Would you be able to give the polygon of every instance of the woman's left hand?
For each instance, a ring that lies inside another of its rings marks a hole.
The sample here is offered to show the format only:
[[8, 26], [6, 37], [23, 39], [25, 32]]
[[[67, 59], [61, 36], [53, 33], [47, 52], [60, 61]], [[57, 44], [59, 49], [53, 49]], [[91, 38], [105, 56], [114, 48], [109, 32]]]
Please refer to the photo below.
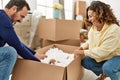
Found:
[[74, 53], [74, 57], [80, 56], [80, 55], [84, 56], [84, 50], [75, 49], [73, 53]]

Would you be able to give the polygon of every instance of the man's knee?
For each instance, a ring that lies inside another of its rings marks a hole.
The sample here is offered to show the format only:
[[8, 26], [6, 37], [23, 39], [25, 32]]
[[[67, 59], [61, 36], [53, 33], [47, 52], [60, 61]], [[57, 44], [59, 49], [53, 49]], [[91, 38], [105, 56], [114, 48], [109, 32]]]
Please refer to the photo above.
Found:
[[16, 60], [17, 56], [17, 52], [13, 47], [9, 46], [7, 46], [6, 49], [8, 56], [7, 54], [8, 57], [15, 58]]

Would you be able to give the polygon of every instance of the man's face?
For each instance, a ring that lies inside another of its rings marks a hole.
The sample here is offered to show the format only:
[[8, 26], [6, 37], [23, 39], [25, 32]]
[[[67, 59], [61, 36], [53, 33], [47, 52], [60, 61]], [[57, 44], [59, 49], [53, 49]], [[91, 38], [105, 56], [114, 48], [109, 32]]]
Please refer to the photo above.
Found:
[[21, 23], [23, 19], [24, 17], [25, 19], [26, 14], [27, 16], [28, 11], [26, 7], [23, 7], [23, 9], [14, 13], [15, 14], [11, 15], [11, 19], [14, 25], [15, 24], [17, 23], [15, 22], [20, 22]]

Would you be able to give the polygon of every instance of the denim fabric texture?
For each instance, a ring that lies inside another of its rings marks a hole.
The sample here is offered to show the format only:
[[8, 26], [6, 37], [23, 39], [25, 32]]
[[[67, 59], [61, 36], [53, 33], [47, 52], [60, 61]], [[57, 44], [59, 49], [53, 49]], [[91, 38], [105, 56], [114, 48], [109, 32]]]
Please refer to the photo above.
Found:
[[87, 69], [93, 71], [98, 77], [101, 73], [105, 73], [109, 78], [110, 76], [111, 80], [120, 80], [120, 56], [116, 56], [110, 59], [110, 60], [99, 62], [97, 62], [93, 59], [87, 56], [82, 60], [82, 66]]
[[0, 80], [9, 80], [9, 75], [10, 75], [15, 63], [17, 58], [17, 54], [16, 50], [12, 47], [11, 46], [8, 46], [4, 47], [0, 47]]

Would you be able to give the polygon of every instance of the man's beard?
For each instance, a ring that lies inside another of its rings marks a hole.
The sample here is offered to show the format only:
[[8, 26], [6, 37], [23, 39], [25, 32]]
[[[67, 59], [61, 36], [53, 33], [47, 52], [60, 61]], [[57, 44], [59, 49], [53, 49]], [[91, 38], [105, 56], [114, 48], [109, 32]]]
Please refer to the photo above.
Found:
[[14, 21], [15, 16], [15, 12], [12, 16], [11, 14], [11, 20], [14, 26], [15, 23], [16, 25], [16, 21]]

